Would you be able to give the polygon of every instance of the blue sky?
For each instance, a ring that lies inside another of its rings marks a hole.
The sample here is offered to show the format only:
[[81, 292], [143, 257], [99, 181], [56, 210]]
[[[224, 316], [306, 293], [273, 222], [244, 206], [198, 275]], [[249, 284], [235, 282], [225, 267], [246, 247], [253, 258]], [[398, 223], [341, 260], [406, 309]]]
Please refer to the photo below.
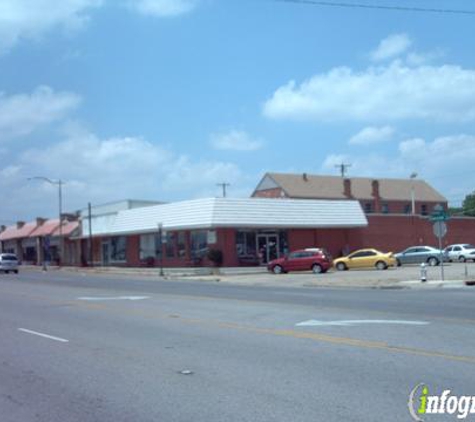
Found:
[[[475, 170], [475, 15], [405, 12], [320, 6], [268, 0], [96, 0], [0, 0], [0, 221], [4, 223], [57, 214], [56, 187], [37, 181], [26, 181], [32, 175], [64, 180], [64, 208], [69, 211], [124, 198], [149, 199], [170, 201], [221, 194], [216, 182], [229, 182], [229, 196], [248, 196], [266, 171], [338, 174], [335, 163], [351, 163], [350, 176], [407, 177], [414, 171], [441, 191], [455, 206], [474, 188]], [[469, 0], [362, 0], [358, 3], [475, 10]]]

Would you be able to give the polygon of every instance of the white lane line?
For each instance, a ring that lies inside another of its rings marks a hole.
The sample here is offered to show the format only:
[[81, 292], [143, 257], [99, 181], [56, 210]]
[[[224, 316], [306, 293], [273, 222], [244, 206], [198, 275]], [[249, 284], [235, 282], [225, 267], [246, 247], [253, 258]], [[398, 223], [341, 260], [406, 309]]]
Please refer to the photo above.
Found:
[[312, 320], [308, 320], [296, 324], [296, 326], [353, 326], [367, 324], [382, 324], [405, 325], [429, 325], [429, 322], [421, 321], [399, 320], [342, 320], [330, 321]]
[[151, 297], [147, 296], [118, 296], [116, 297], [78, 297], [77, 300], [90, 301], [105, 301], [124, 300], [130, 300], [132, 301], [149, 299]]
[[69, 342], [69, 340], [53, 336], [38, 332], [22, 328], [18, 328], [19, 331], [34, 335], [35, 335], [46, 338], [52, 340], [65, 343]]

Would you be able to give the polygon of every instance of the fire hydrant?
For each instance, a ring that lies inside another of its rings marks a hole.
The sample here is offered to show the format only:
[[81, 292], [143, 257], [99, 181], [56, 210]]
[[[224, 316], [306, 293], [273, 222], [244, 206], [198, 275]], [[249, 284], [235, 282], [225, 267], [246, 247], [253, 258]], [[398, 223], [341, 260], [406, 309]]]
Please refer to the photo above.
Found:
[[427, 280], [427, 270], [426, 265], [425, 263], [421, 263], [420, 268], [420, 276], [421, 282], [426, 282]]

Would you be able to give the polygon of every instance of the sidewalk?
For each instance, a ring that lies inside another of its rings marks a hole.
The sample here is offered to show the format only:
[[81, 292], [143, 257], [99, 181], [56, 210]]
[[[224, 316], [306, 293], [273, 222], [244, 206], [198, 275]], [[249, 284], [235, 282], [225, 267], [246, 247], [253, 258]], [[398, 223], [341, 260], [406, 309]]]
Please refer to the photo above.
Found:
[[[216, 282], [232, 285], [288, 287], [320, 287], [343, 288], [383, 288], [388, 289], [419, 288], [458, 288], [465, 287], [467, 282], [475, 282], [475, 264], [466, 265], [457, 263], [445, 266], [445, 282], [441, 281], [440, 267], [427, 267], [428, 282], [422, 283], [420, 279], [420, 268], [416, 266], [407, 266], [380, 271], [374, 269], [360, 270], [353, 270], [341, 272], [332, 270], [325, 274], [314, 274], [310, 272], [304, 272], [275, 275], [267, 272], [266, 267], [242, 267], [212, 268], [204, 267], [164, 268], [164, 278], [160, 277], [160, 268], [98, 267], [48, 267], [48, 271], [66, 271], [85, 274], [126, 276], [179, 281]], [[26, 269], [41, 271], [41, 267], [30, 266]]]

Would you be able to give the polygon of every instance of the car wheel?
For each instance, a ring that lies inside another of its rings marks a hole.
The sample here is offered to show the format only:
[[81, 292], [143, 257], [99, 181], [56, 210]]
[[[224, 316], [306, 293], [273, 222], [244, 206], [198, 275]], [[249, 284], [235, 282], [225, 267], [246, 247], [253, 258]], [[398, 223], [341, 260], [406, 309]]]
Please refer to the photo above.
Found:
[[19, 271], [18, 270], [14, 270], [14, 273], [17, 274], [18, 274]]
[[397, 267], [400, 267], [402, 264], [400, 260], [398, 259], [396, 259], [396, 263]]
[[282, 274], [283, 272], [283, 268], [279, 265], [275, 265], [272, 270], [274, 274]]
[[466, 262], [466, 258], [463, 256], [459, 256], [459, 262], [463, 262], [462, 263]]
[[430, 257], [427, 262], [428, 262], [429, 266], [435, 266], [439, 265], [439, 260], [435, 257]]
[[323, 271], [322, 267], [318, 264], [314, 264], [313, 266], [312, 264], [312, 272], [316, 274], [319, 274], [323, 272]]
[[347, 266], [344, 263], [340, 262], [336, 265], [336, 269], [339, 271], [343, 271], [347, 270]]
[[382, 261], [378, 261], [375, 266], [379, 270], [383, 270], [387, 269], [387, 267], [386, 263]]

